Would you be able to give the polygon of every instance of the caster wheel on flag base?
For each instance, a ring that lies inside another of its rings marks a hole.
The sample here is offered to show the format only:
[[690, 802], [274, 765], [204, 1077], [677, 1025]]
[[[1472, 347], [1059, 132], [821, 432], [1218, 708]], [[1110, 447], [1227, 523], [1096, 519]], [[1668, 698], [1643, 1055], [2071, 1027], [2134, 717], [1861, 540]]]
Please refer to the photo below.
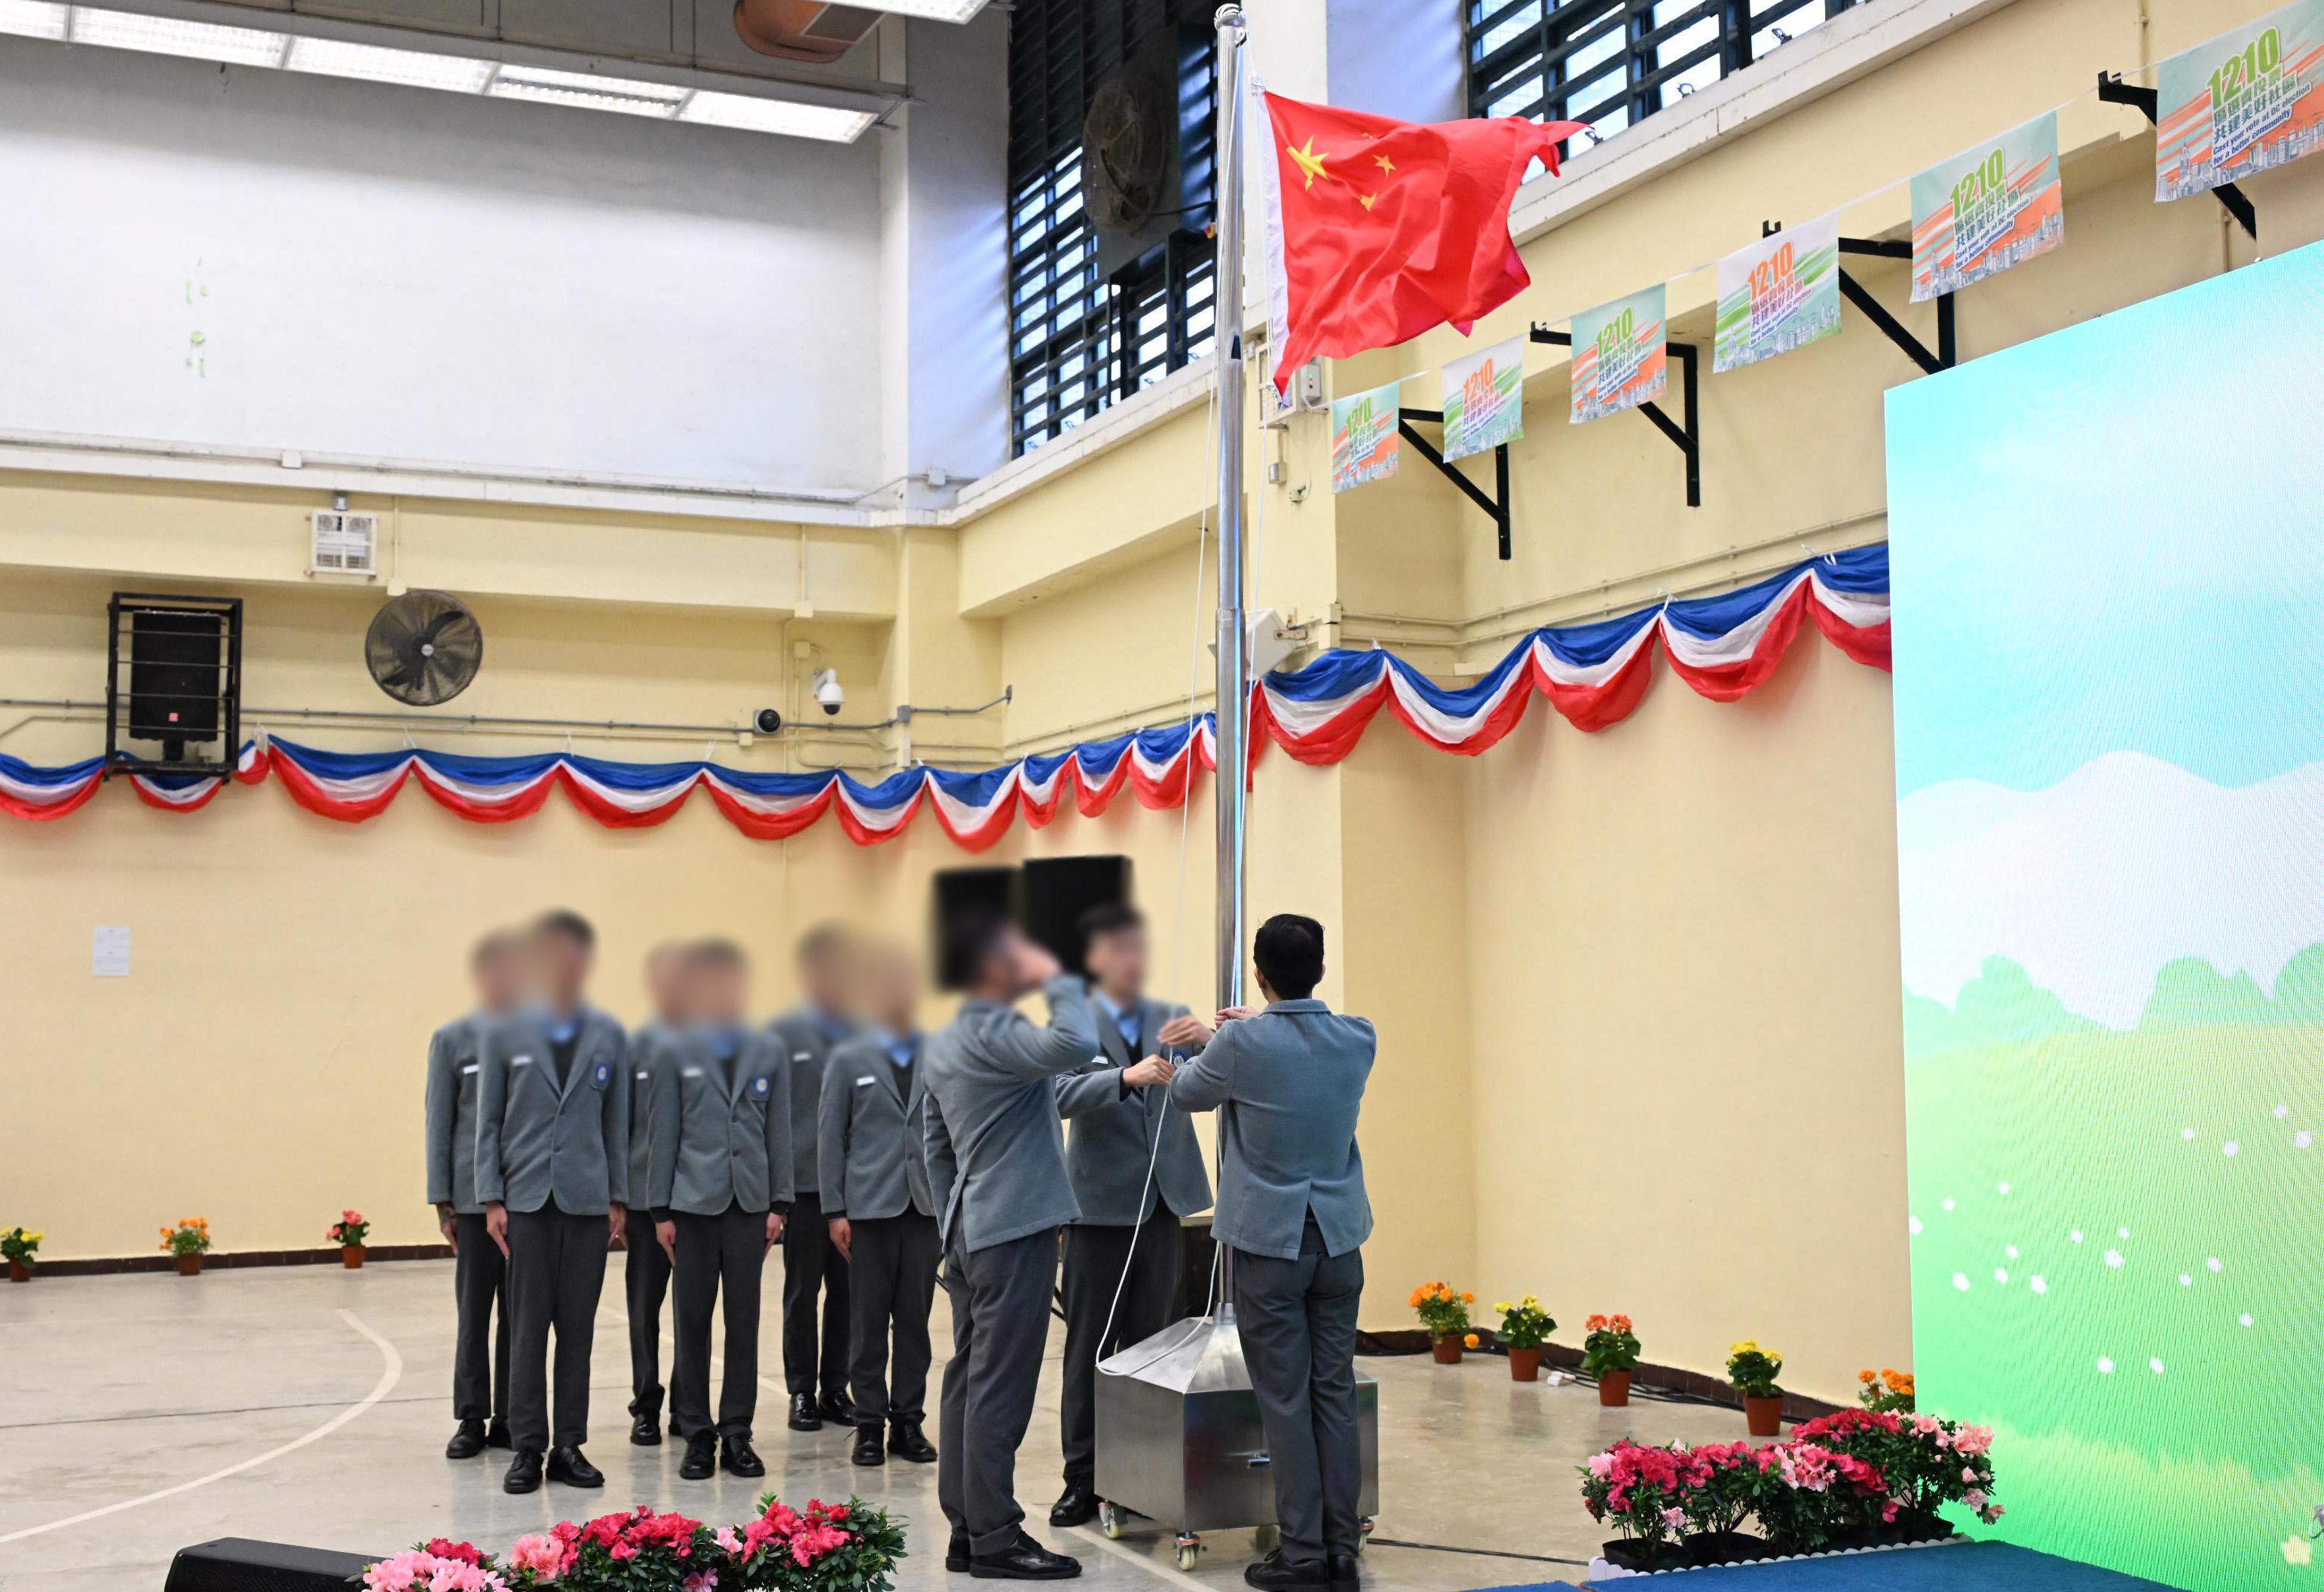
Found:
[[1262, 1557], [1277, 1549], [1280, 1542], [1279, 1528], [1273, 1524], [1264, 1524], [1255, 1528], [1253, 1547], [1256, 1555]]
[[1179, 1532], [1176, 1539], [1177, 1568], [1182, 1571], [1192, 1572], [1196, 1567], [1202, 1545], [1199, 1536], [1194, 1533]]
[[1098, 1513], [1098, 1523], [1102, 1535], [1109, 1540], [1118, 1540], [1122, 1536], [1124, 1529], [1124, 1513], [1120, 1506], [1106, 1501], [1101, 1501]]

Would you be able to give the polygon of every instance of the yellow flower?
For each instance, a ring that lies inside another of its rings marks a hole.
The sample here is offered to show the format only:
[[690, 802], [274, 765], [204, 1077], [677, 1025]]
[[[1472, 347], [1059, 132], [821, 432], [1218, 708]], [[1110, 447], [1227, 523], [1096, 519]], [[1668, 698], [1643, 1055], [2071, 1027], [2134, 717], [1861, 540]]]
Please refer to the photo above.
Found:
[[1494, 1311], [1505, 1314], [1509, 1313], [1513, 1308], [1508, 1301], [1495, 1303], [1491, 1308]]
[[1755, 1340], [1747, 1339], [1738, 1341], [1731, 1345], [1730, 1354], [1738, 1355], [1758, 1351], [1758, 1346]]

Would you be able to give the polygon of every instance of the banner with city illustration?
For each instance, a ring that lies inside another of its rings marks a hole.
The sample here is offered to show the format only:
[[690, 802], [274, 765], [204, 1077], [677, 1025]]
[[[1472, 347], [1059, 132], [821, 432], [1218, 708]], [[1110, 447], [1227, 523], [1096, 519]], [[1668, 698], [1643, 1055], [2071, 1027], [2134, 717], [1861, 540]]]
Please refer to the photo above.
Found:
[[1523, 334], [1446, 365], [1442, 373], [1443, 402], [1442, 454], [1447, 461], [1489, 450], [1523, 437], [1522, 384], [1528, 334]]
[[1666, 285], [1656, 285], [1573, 316], [1570, 323], [1572, 344], [1570, 423], [1580, 424], [1661, 398], [1667, 388]]
[[1909, 182], [1913, 224], [1912, 301], [1924, 301], [1953, 292], [2059, 246], [2063, 236], [2062, 186], [2059, 168], [2057, 116], [2053, 110], [1914, 175]]
[[1838, 331], [1840, 317], [1838, 276], [1838, 213], [1783, 230], [1720, 259], [1716, 270], [1718, 297], [1713, 370], [1722, 372], [1789, 351]]
[[2324, 1191], [2324, 550], [2311, 502], [2287, 477], [2324, 409], [2324, 245], [2314, 245], [1888, 390], [1886, 442], [1894, 599], [1894, 709], [1907, 1160], [1905, 1223], [1919, 1408], [1991, 1426], [2006, 1517], [1970, 1531], [2199, 1592], [2312, 1592], [2324, 1570], [2314, 1512], [2324, 1498], [2324, 1402], [2308, 1396], [2324, 1363], [2324, 1251], [2312, 1232]]
[[2303, 0], [2161, 61], [2157, 69], [2156, 198], [2163, 200], [2188, 197], [2285, 163], [2324, 144], [2324, 0]]
[[1403, 445], [1398, 429], [1401, 381], [1332, 402], [1330, 412], [1333, 448], [1333, 491], [1337, 494], [1397, 474]]

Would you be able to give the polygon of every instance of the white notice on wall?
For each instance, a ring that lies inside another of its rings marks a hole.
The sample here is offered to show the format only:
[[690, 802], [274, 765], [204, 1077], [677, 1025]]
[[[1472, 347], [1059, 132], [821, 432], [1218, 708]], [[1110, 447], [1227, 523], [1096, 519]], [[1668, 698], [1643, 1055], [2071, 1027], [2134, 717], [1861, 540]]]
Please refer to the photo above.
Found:
[[94, 928], [92, 944], [92, 975], [101, 977], [126, 977], [131, 972], [131, 929], [124, 925], [98, 925]]

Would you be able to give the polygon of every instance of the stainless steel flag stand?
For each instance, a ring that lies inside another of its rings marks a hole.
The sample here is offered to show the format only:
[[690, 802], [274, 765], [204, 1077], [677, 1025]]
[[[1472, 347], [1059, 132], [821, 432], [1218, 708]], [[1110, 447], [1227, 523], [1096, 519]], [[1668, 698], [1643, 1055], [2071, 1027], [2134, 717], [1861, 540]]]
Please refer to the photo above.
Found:
[[[1259, 1528], [1266, 1548], [1276, 1520], [1272, 1480], [1259, 1412], [1244, 1361], [1233, 1306], [1231, 1252], [1221, 1247], [1216, 1314], [1185, 1319], [1099, 1364], [1096, 1384], [1096, 1480], [1103, 1533], [1119, 1538], [1134, 1513], [1175, 1530], [1179, 1569], [1194, 1569], [1204, 1531]], [[1219, 566], [1216, 642], [1216, 986], [1221, 1007], [1241, 1004], [1244, 994], [1250, 669], [1244, 616], [1246, 565], [1243, 523], [1244, 360], [1242, 348], [1244, 20], [1240, 5], [1228, 4], [1218, 9], [1217, 262], [1215, 270]], [[1358, 1375], [1364, 1531], [1378, 1505], [1378, 1384]]]

